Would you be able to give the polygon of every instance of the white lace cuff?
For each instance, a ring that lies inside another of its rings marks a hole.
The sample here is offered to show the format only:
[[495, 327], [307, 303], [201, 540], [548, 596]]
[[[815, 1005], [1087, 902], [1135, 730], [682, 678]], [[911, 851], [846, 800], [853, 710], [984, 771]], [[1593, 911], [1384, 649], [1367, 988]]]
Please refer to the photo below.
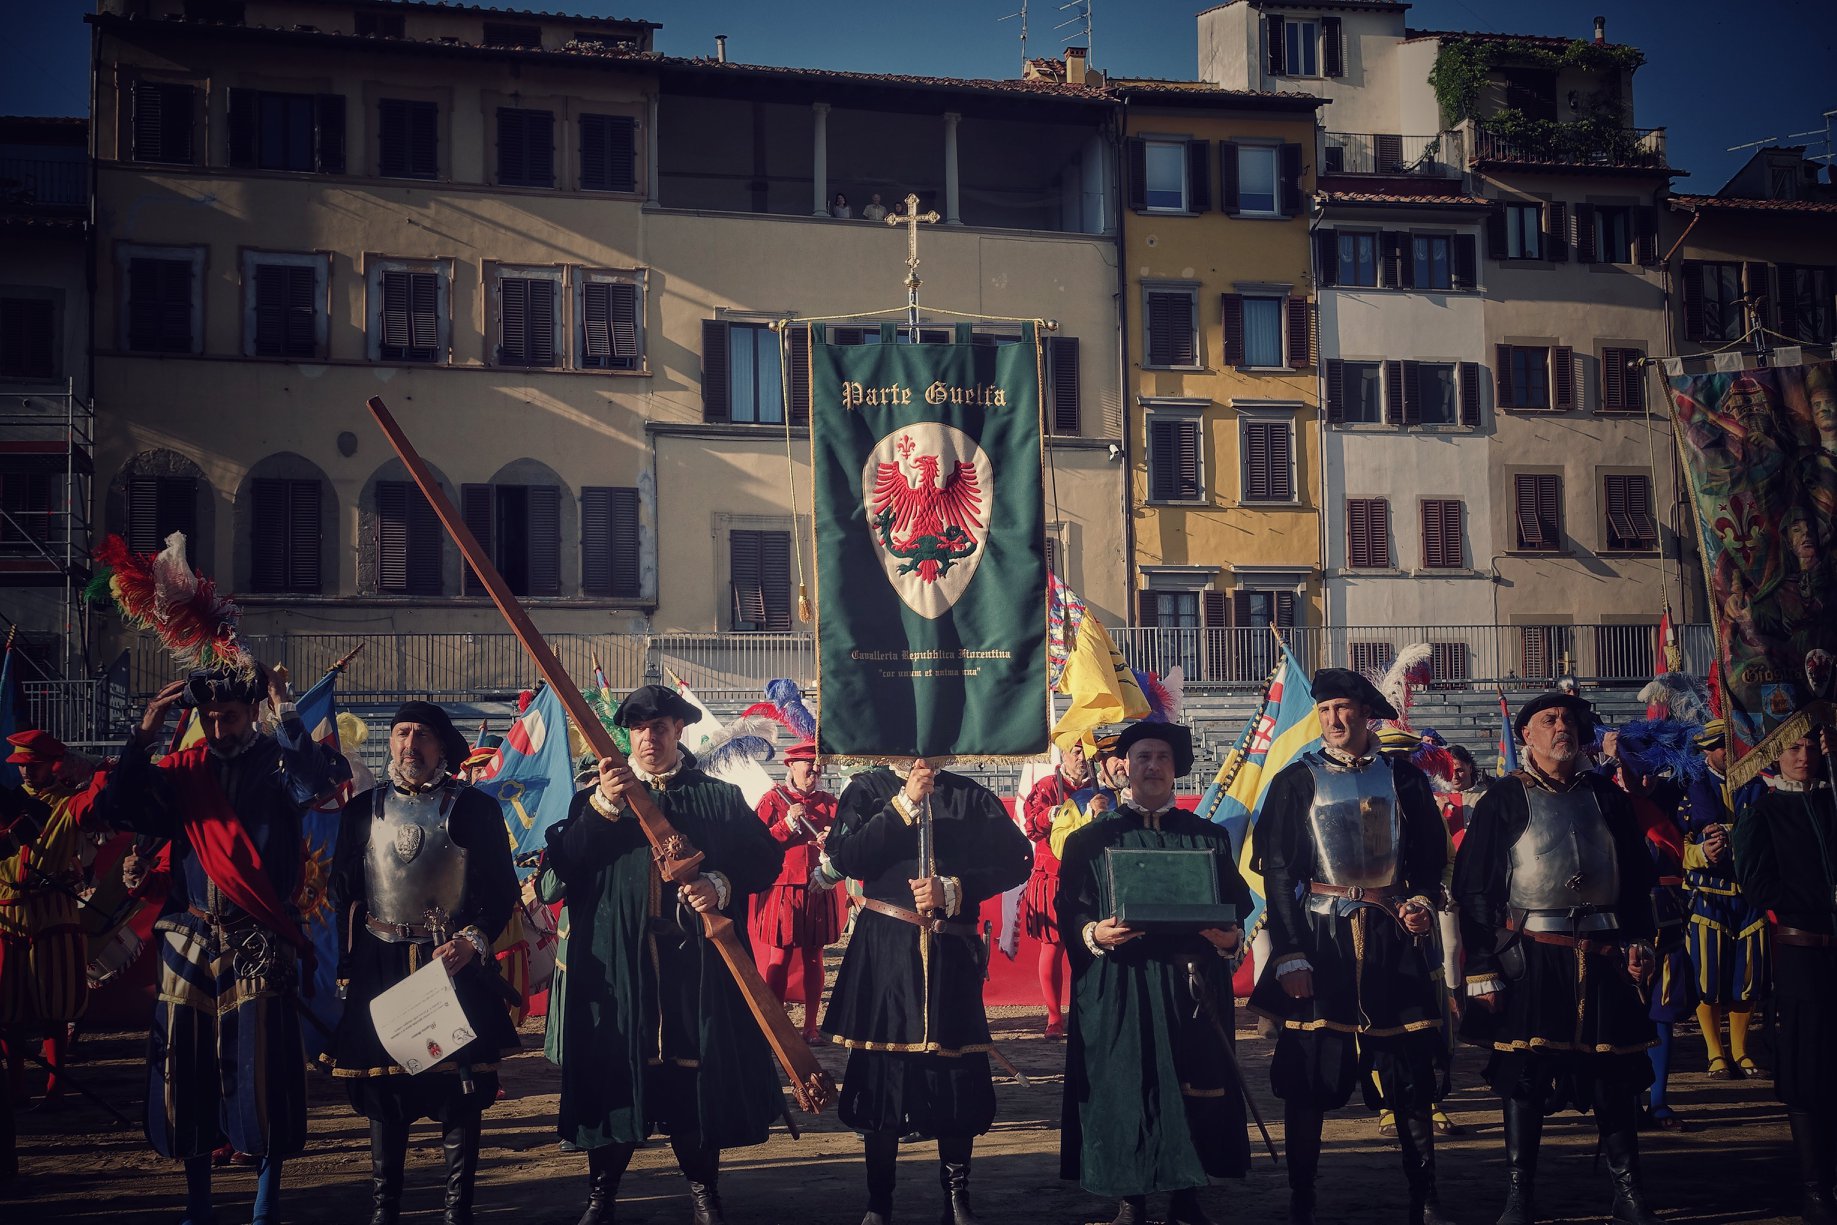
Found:
[[1487, 975], [1471, 979], [1466, 984], [1466, 993], [1469, 998], [1498, 992], [1503, 989], [1503, 979], [1497, 975]]
[[912, 803], [902, 790], [894, 794], [893, 803], [900, 815], [907, 825], [915, 824], [919, 815], [917, 806]]
[[1298, 955], [1286, 958], [1277, 964], [1275, 968], [1275, 973], [1278, 978], [1295, 971], [1307, 971], [1311, 973], [1312, 967], [1311, 962], [1307, 957]]
[[727, 909], [731, 896], [731, 884], [727, 877], [719, 871], [710, 871], [702, 874], [703, 878], [715, 887], [717, 902], [717, 908], [723, 910]]
[[1108, 951], [1096, 941], [1095, 934], [1096, 922], [1088, 922], [1084, 927], [1082, 934], [1083, 943], [1092, 954], [1098, 956], [1105, 956]]
[[617, 821], [623, 814], [623, 808], [607, 800], [596, 786], [589, 794], [589, 801], [594, 810], [607, 819]]
[[963, 899], [963, 892], [960, 878], [956, 877], [940, 877], [944, 895], [944, 908], [947, 916], [954, 917], [960, 913]]

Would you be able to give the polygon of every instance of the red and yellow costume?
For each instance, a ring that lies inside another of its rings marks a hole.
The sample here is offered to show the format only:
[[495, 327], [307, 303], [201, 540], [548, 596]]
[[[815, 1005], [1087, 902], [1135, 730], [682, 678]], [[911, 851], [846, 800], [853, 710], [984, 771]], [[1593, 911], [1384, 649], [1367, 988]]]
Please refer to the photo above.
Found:
[[[804, 1028], [806, 1040], [818, 1041], [817, 1023], [823, 988], [823, 949], [840, 938], [847, 896], [843, 888], [810, 885], [824, 859], [821, 843], [836, 820], [838, 797], [814, 787], [807, 792], [795, 790], [788, 781], [779, 783], [759, 801], [756, 811], [775, 841], [786, 847], [782, 867], [771, 887], [754, 898], [750, 932], [754, 948], [766, 952], [765, 978], [770, 989], [783, 1001], [788, 995], [791, 956], [796, 950], [800, 958], [804, 1001]], [[785, 763], [816, 761], [815, 741], [805, 741], [785, 751]], [[790, 811], [801, 804], [801, 818], [793, 819]]]
[[[81, 857], [84, 830], [93, 805], [95, 784], [80, 788], [55, 781], [42, 787], [24, 783], [17, 817], [0, 838], [0, 1026], [54, 1027], [60, 1037], [63, 1023], [79, 1018], [86, 1003], [87, 942], [78, 920], [78, 894], [82, 887]], [[64, 746], [46, 733], [31, 730], [7, 738], [15, 747], [8, 763], [54, 762], [65, 756]]]

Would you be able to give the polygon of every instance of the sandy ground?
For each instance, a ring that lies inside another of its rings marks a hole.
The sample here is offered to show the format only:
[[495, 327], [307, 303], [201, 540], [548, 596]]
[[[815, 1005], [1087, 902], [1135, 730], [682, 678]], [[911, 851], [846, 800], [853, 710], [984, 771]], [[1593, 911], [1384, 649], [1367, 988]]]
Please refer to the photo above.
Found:
[[[1796, 1190], [1783, 1115], [1766, 1081], [1712, 1081], [1703, 1076], [1704, 1051], [1693, 1028], [1680, 1036], [1671, 1100], [1695, 1129], [1643, 1136], [1646, 1178], [1652, 1200], [1670, 1222], [1795, 1222]], [[21, 1178], [0, 1190], [0, 1221], [7, 1225], [171, 1225], [182, 1217], [182, 1177], [176, 1166], [151, 1154], [138, 1128], [115, 1125], [99, 1108], [77, 1097], [59, 1109], [19, 1115]], [[998, 1078], [1001, 1113], [994, 1132], [977, 1143], [972, 1197], [984, 1222], [1108, 1222], [1113, 1208], [1056, 1177], [1064, 1045], [1042, 1039], [1032, 1010], [997, 1009], [992, 1020], [1004, 1050], [1032, 1084]], [[559, 1074], [540, 1054], [540, 1020], [525, 1026], [523, 1052], [504, 1065], [507, 1096], [487, 1113], [475, 1219], [481, 1224], [573, 1225], [585, 1198], [585, 1159], [559, 1152], [553, 1132]], [[864, 1202], [859, 1142], [830, 1115], [797, 1119], [804, 1136], [796, 1141], [779, 1126], [766, 1145], [726, 1153], [721, 1187], [732, 1225], [858, 1221]], [[312, 1075], [312, 1138], [306, 1154], [287, 1163], [283, 1220], [291, 1225], [368, 1221], [368, 1133], [329, 1078]], [[1379, 1138], [1373, 1117], [1352, 1106], [1329, 1119], [1320, 1180], [1321, 1222], [1402, 1222], [1407, 1200], [1392, 1141]], [[1456, 1065], [1456, 1091], [1446, 1106], [1462, 1133], [1440, 1143], [1442, 1203], [1462, 1223], [1493, 1222], [1503, 1196], [1497, 1102], [1479, 1085], [1480, 1054], [1464, 1050]], [[1591, 1122], [1569, 1114], [1546, 1129], [1539, 1204], [1548, 1225], [1604, 1221], [1609, 1198], [1606, 1170], [1590, 1167], [1595, 1138]], [[73, 1072], [139, 1124], [144, 1093], [143, 1034], [86, 1034]], [[624, 1225], [688, 1221], [688, 1202], [666, 1142], [640, 1149], [621, 1190], [618, 1219]], [[1208, 1209], [1219, 1222], [1281, 1222], [1287, 1205], [1285, 1175], [1260, 1151], [1249, 1178], [1204, 1192]], [[438, 1134], [424, 1122], [413, 1133], [403, 1220], [418, 1225], [440, 1220]], [[941, 1204], [933, 1147], [915, 1144], [902, 1151], [896, 1218], [904, 1223], [934, 1220]], [[1280, 1108], [1266, 1090], [1270, 1042], [1244, 1030], [1239, 1053], [1280, 1148]], [[234, 1167], [219, 1173], [219, 1219], [226, 1225], [248, 1222], [253, 1173]], [[845, 1053], [831, 1047], [820, 1056], [839, 1080]], [[1764, 1058], [1766, 1031], [1755, 1027]]]

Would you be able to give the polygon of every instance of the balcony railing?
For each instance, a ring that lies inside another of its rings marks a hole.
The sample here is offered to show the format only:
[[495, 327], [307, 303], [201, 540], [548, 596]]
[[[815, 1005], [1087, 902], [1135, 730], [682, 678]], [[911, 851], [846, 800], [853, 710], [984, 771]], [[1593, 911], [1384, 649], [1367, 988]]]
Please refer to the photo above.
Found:
[[1446, 131], [1434, 136], [1324, 132], [1320, 168], [1322, 174], [1413, 176], [1437, 178], [1460, 178], [1463, 166], [1461, 133]]
[[1618, 128], [1589, 123], [1551, 123], [1532, 131], [1507, 137], [1477, 127], [1472, 134], [1474, 163], [1493, 161], [1523, 164], [1574, 167], [1663, 168], [1667, 165], [1665, 128]]
[[12, 157], [0, 157], [0, 203], [80, 207], [86, 203], [86, 182], [87, 164], [83, 159], [61, 160]]

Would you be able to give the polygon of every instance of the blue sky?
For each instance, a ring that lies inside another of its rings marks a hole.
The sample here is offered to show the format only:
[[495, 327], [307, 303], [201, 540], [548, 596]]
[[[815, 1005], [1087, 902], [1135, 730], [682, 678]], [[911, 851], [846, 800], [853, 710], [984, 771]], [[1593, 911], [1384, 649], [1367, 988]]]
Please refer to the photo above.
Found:
[[[1727, 147], [1824, 127], [1823, 112], [1837, 107], [1837, 11], [1828, 0], [1640, 0], [1541, 0], [1531, 3], [1490, 0], [1417, 0], [1408, 17], [1416, 27], [1589, 36], [1595, 14], [1606, 15], [1610, 40], [1639, 45], [1649, 61], [1636, 77], [1637, 123], [1668, 127], [1673, 164], [1693, 172], [1676, 186], [1682, 191], [1714, 191], [1747, 156]], [[659, 21], [658, 48], [668, 54], [711, 55], [715, 33], [728, 34], [730, 57], [753, 62], [840, 69], [980, 77], [1011, 76], [1019, 70], [1018, 20], [998, 21], [1020, 7], [1015, 0], [774, 0], [535, 0], [528, 6]], [[81, 15], [94, 6], [81, 0], [24, 0], [12, 7], [0, 78], [0, 114], [80, 114], [86, 112], [88, 34]], [[1194, 20], [1203, 0], [1095, 0], [1094, 64], [1125, 75], [1191, 77], [1196, 71]], [[1066, 17], [1055, 0], [1035, 0], [1030, 9], [1030, 54], [1054, 54], [1065, 38], [1052, 27]], [[1808, 143], [1823, 152], [1821, 135], [1786, 143]]]

